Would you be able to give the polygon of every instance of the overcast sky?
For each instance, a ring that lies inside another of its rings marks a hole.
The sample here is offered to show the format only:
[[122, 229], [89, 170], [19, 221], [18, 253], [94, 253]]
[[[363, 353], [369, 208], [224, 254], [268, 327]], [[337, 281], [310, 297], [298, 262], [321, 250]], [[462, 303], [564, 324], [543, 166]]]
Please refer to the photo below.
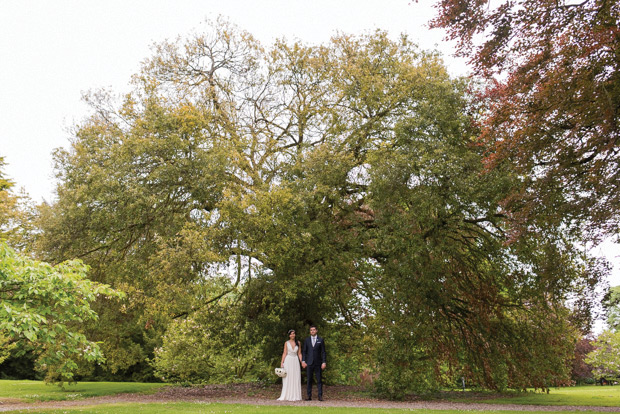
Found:
[[[221, 15], [251, 33], [266, 46], [281, 37], [313, 44], [325, 42], [338, 31], [357, 34], [377, 29], [387, 30], [393, 37], [405, 32], [423, 48], [440, 50], [452, 75], [463, 75], [468, 72], [464, 61], [453, 57], [454, 44], [443, 41], [444, 33], [438, 30], [428, 30], [427, 23], [434, 14], [433, 0], [421, 0], [417, 3], [409, 0], [183, 0], [0, 0], [0, 154], [8, 164], [4, 172], [37, 202], [53, 199], [54, 180], [53, 176], [52, 153], [55, 148], [68, 146], [69, 128], [87, 114], [88, 108], [81, 101], [82, 92], [106, 87], [118, 93], [126, 92], [131, 75], [139, 70], [140, 62], [151, 55], [150, 46], [154, 43], [204, 29], [205, 18], [214, 19]], [[620, 285], [620, 259], [617, 245], [607, 243], [603, 250], [606, 256], [615, 266], [612, 285]]]

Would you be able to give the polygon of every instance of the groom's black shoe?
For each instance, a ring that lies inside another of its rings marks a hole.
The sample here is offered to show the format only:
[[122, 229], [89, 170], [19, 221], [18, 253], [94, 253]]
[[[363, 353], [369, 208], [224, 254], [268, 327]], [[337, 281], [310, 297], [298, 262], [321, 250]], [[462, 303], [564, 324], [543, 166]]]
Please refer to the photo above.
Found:
[[323, 401], [323, 398], [322, 397], [318, 397], [319, 402], [320, 401]]
[[313, 400], [312, 399], [311, 397], [308, 397], [304, 400], [309, 401]]

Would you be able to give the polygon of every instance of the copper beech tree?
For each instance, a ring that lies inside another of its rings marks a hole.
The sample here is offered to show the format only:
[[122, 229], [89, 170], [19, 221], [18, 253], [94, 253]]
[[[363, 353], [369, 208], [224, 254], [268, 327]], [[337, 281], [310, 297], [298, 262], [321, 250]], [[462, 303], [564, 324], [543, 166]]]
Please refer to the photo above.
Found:
[[447, 29], [449, 38], [458, 40], [458, 53], [469, 58], [475, 74], [483, 78], [487, 85], [480, 97], [487, 103], [479, 139], [486, 147], [486, 162], [489, 169], [505, 161], [511, 162], [522, 175], [523, 185], [505, 200], [514, 215], [515, 237], [528, 228], [535, 230], [541, 219], [589, 230], [589, 236], [595, 239], [601, 235], [618, 234], [620, 203], [620, 2], [604, 0], [504, 0], [500, 1], [474, 0], [443, 0], [436, 3], [438, 14], [430, 26]]

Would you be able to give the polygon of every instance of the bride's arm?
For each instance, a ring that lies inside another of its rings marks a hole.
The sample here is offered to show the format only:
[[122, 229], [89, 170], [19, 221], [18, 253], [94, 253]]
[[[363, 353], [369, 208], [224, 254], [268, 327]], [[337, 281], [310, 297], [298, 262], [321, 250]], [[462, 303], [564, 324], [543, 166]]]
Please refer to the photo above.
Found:
[[284, 344], [284, 348], [281, 360], [281, 367], [283, 367], [284, 361], [286, 357], [287, 353], [286, 341]]
[[301, 364], [302, 361], [302, 357], [301, 346], [301, 342], [298, 347], [298, 357]]

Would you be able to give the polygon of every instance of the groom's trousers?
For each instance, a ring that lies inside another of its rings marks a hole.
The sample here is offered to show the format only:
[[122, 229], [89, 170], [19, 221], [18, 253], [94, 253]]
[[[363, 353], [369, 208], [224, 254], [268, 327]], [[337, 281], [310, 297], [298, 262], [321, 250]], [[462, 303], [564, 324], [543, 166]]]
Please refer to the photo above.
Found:
[[321, 379], [322, 373], [321, 364], [315, 364], [311, 365], [308, 365], [306, 369], [307, 377], [307, 395], [310, 399], [312, 395], [312, 386], [313, 378], [316, 374], [318, 396], [321, 399], [323, 394], [322, 391], [322, 377]]

